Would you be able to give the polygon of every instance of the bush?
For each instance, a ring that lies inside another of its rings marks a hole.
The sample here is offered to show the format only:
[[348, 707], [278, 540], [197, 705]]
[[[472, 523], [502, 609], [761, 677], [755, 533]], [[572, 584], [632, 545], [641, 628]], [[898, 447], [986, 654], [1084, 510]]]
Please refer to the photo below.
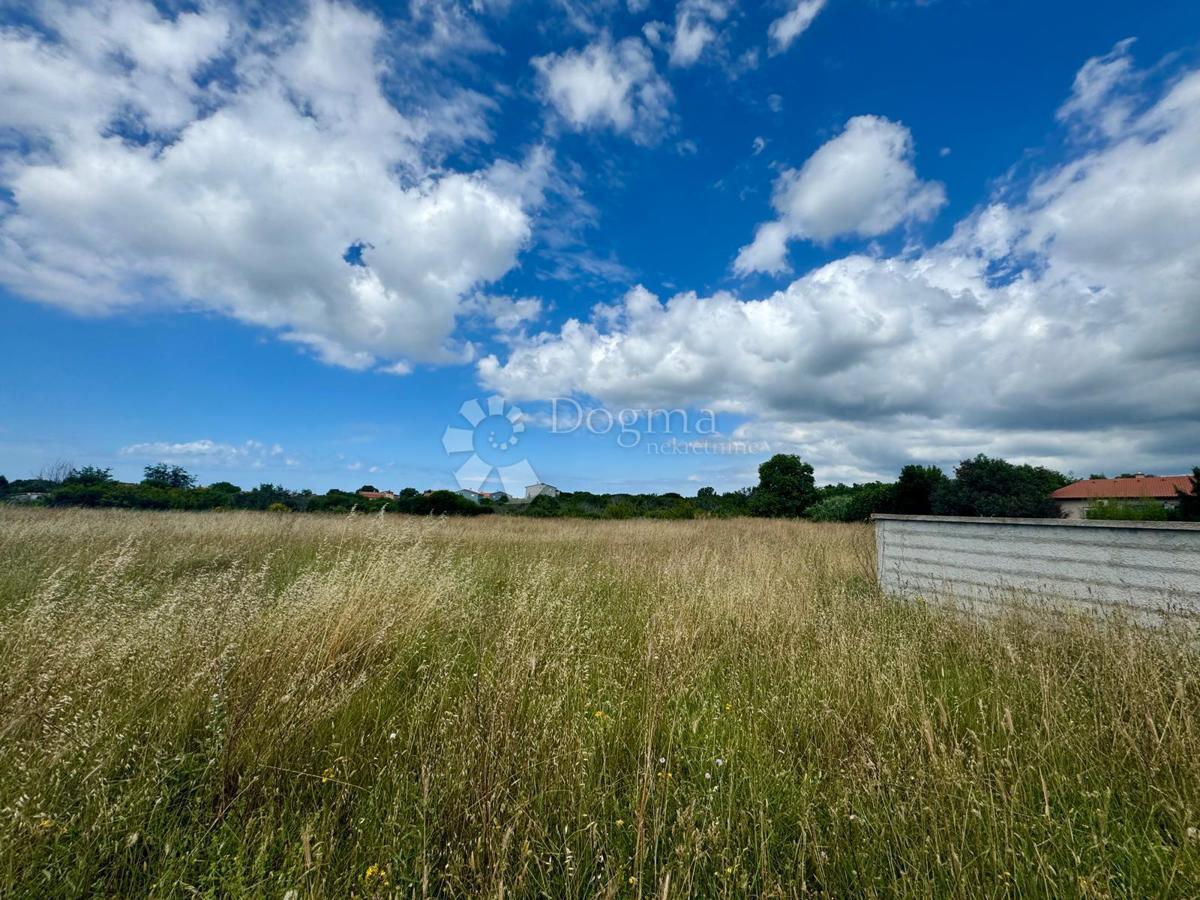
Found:
[[695, 510], [688, 502], [680, 500], [670, 506], [653, 509], [646, 513], [646, 518], [673, 520], [689, 520], [695, 517]]
[[637, 515], [637, 511], [633, 504], [626, 500], [619, 500], [608, 505], [603, 512], [603, 517], [609, 519], [615, 519], [620, 520], [633, 518]]
[[1169, 511], [1161, 502], [1151, 500], [1115, 501], [1100, 500], [1091, 504], [1086, 511], [1086, 518], [1092, 520], [1166, 521], [1169, 517]]
[[816, 522], [848, 522], [853, 521], [852, 517], [855, 504], [853, 496], [849, 494], [842, 494], [824, 498], [811, 506], [807, 512], [807, 517]]

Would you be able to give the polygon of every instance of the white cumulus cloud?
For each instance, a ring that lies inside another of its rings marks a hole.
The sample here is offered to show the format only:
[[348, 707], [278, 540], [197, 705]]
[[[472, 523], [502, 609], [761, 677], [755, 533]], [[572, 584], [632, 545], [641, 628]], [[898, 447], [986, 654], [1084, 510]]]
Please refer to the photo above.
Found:
[[[1157, 97], [1118, 96], [1078, 114], [1097, 125], [1110, 121], [1111, 102], [1142, 109], [1102, 142], [1042, 174], [1016, 199], [989, 202], [958, 223], [950, 239], [893, 259], [853, 255], [831, 261], [761, 299], [682, 293], [663, 299], [637, 286], [613, 304], [515, 345], [505, 361], [491, 355], [478, 362], [482, 383], [520, 400], [576, 395], [619, 406], [708, 406], [749, 416], [735, 436], [798, 451], [839, 478], [890, 476], [909, 460], [947, 464], [982, 450], [1086, 473], [1123, 461], [1158, 472], [1193, 464], [1200, 437], [1200, 180], [1200, 70], [1181, 74]], [[798, 204], [803, 234], [835, 234], [847, 228], [866, 235], [908, 215], [912, 197], [924, 191], [911, 173], [900, 178], [899, 202], [852, 204], [853, 214], [817, 215], [823, 203]], [[802, 174], [788, 180], [782, 212], [792, 214], [790, 189]], [[820, 232], [813, 222], [834, 221]]]
[[905, 223], [930, 220], [947, 201], [941, 183], [921, 181], [913, 165], [914, 150], [911, 132], [903, 125], [878, 116], [856, 116], [848, 121], [843, 132], [820, 147], [799, 169], [785, 169], [775, 182], [772, 203], [779, 219], [760, 227], [752, 244], [743, 247], [735, 262], [735, 270], [742, 273], [755, 271], [778, 272], [787, 269], [786, 240], [801, 238], [823, 243], [840, 236], [876, 237]]
[[539, 74], [543, 95], [572, 130], [608, 129], [631, 136], [637, 143], [652, 143], [661, 138], [669, 118], [673, 95], [670, 86], [657, 72], [650, 48], [640, 38], [630, 37], [615, 43], [606, 35], [582, 48], [534, 58], [532, 63]]
[[[397, 70], [403, 50], [376, 16], [346, 4], [314, 0], [301, 17], [251, 32], [234, 7], [204, 2], [193, 12], [165, 13], [144, 0], [104, 0], [84, 5], [45, 1], [27, 10], [38, 26], [0, 31], [0, 129], [20, 137], [0, 144], [0, 186], [10, 195], [0, 212], [0, 283], [23, 296], [94, 315], [141, 303], [207, 309], [277, 332], [330, 362], [357, 368], [465, 359], [471, 350], [453, 337], [462, 298], [508, 272], [531, 237], [530, 209], [537, 205], [549, 156], [537, 150], [525, 161], [457, 172], [442, 165], [447, 151], [488, 137], [488, 99], [424, 76], [419, 53]], [[421, 104], [405, 104], [383, 85], [424, 95]]]

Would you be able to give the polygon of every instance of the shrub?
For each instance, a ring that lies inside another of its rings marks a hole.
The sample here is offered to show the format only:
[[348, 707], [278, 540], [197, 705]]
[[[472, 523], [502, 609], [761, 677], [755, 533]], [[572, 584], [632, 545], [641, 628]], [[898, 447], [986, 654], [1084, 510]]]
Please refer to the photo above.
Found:
[[1086, 512], [1086, 518], [1092, 520], [1166, 521], [1169, 517], [1169, 512], [1163, 504], [1157, 501], [1150, 499], [1146, 500], [1114, 501], [1100, 500], [1090, 504]]

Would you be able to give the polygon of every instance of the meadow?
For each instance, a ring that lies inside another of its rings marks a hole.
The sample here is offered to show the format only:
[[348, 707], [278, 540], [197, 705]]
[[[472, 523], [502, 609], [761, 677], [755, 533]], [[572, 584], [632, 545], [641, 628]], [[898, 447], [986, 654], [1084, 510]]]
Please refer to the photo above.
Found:
[[587, 522], [490, 516], [472, 520], [222, 512], [189, 513], [0, 508], [0, 896], [408, 897], [1193, 896], [1200, 894], [1200, 661], [1194, 632], [1020, 611], [987, 621], [881, 596], [874, 585], [871, 526], [760, 520]]

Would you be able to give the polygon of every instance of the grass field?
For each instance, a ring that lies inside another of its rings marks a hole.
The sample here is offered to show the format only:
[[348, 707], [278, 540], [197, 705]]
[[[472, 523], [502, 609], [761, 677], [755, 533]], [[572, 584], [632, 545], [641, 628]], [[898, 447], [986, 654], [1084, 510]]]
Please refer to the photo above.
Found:
[[489, 517], [474, 521], [224, 513], [134, 513], [0, 509], [0, 895], [11, 896], [716, 896], [1195, 896], [1200, 893], [1200, 661], [1192, 634], [1077, 621], [1043, 624], [1021, 615], [986, 623], [880, 597], [873, 586], [871, 528], [772, 521], [570, 522]]

